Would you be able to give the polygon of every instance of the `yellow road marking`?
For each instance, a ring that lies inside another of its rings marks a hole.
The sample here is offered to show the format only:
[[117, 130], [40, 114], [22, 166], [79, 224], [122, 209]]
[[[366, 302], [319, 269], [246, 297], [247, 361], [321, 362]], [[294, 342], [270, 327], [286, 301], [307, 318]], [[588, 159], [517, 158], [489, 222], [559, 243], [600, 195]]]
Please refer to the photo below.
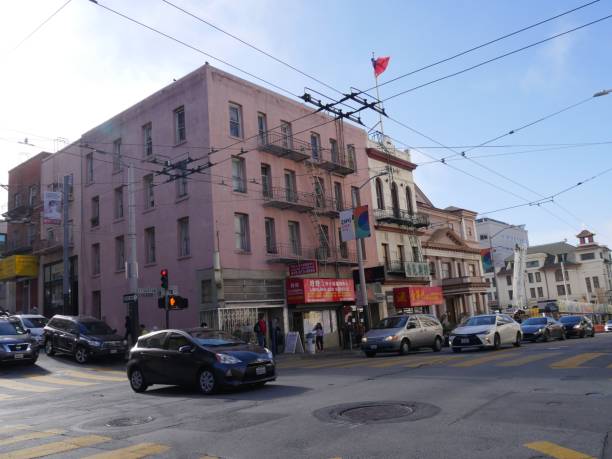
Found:
[[327, 359], [323, 361], [306, 362], [296, 366], [291, 367], [294, 368], [305, 368], [309, 369], [314, 368], [323, 368], [331, 366], [335, 366], [341, 364], [353, 362], [355, 360], [341, 359]]
[[0, 427], [0, 433], [8, 433], [13, 432], [17, 430], [26, 430], [30, 428], [30, 426], [26, 425], [13, 425], [15, 426], [10, 426]]
[[32, 385], [12, 380], [4, 379], [0, 379], [0, 387], [21, 391], [30, 392], [42, 393], [47, 392], [58, 390], [60, 388], [53, 387]]
[[556, 353], [551, 353], [539, 354], [528, 356], [507, 361], [496, 364], [497, 366], [506, 367], [513, 367], [522, 365], [552, 357], [562, 354], [558, 352], [554, 352]]
[[0, 440], [0, 446], [8, 445], [24, 441], [47, 438], [56, 435], [61, 435], [66, 431], [62, 430], [53, 429], [51, 430], [35, 432], [14, 436], [6, 439]]
[[582, 364], [601, 356], [606, 355], [606, 353], [591, 352], [593, 353], [585, 353], [574, 356], [551, 364], [549, 367], [559, 369], [579, 368]]
[[199, 459], [220, 459], [216, 456], [204, 455], [206, 456], [203, 456]]
[[407, 358], [403, 357], [388, 357], [378, 361], [372, 360], [367, 361], [367, 366], [370, 368], [384, 368], [392, 366], [396, 366], [401, 365], [407, 361]]
[[169, 450], [169, 446], [152, 443], [142, 443], [136, 445], [111, 451], [110, 451], [88, 456], [84, 459], [139, 459], [150, 455], [163, 453]]
[[374, 363], [371, 359], [360, 358], [355, 360], [344, 364], [335, 365], [334, 367], [337, 368], [347, 368], [359, 366], [368, 366]]
[[402, 366], [409, 368], [417, 368], [424, 365], [432, 365], [439, 364], [458, 359], [458, 356], [443, 356], [437, 355], [439, 356], [434, 356], [417, 360], [412, 361]]
[[461, 367], [463, 368], [476, 366], [481, 364], [500, 359], [507, 357], [508, 352], [511, 352], [513, 350], [506, 350], [504, 351], [498, 351], [491, 354], [486, 355], [482, 357], [471, 359], [466, 361], [451, 365], [451, 366], [456, 367]]
[[33, 380], [39, 382], [41, 382], [58, 385], [75, 386], [91, 386], [97, 383], [89, 382], [77, 381], [64, 379], [59, 377], [49, 376], [31, 376], [26, 379]]
[[0, 400], [4, 400], [11, 399], [14, 397], [12, 395], [2, 394], [0, 394]]
[[92, 368], [84, 368], [91, 371], [112, 375], [121, 376], [126, 376], [126, 372], [124, 371], [110, 370], [106, 369]]
[[89, 435], [85, 436], [66, 438], [66, 440], [45, 444], [39, 446], [17, 450], [8, 453], [0, 454], [0, 459], [32, 459], [65, 452], [78, 449], [84, 447], [92, 446], [100, 443], [112, 440], [111, 438], [97, 435]]
[[62, 373], [68, 376], [76, 377], [77, 378], [93, 380], [97, 381], [114, 382], [124, 382], [128, 380], [125, 374], [123, 374], [123, 377], [99, 375], [78, 371], [70, 370], [66, 370], [62, 372]]
[[589, 455], [573, 450], [545, 441], [540, 441], [538, 442], [533, 442], [525, 444], [524, 446], [530, 449], [543, 453], [556, 459], [596, 459]]

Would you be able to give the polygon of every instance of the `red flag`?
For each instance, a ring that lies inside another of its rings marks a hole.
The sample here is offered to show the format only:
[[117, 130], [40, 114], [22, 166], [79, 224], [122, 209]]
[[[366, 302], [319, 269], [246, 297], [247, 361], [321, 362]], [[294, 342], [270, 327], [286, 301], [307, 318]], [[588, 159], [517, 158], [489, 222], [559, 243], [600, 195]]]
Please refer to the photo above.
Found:
[[371, 59], [374, 70], [375, 76], [377, 77], [385, 71], [388, 65], [390, 58], [391, 57], [380, 57], [376, 59], [373, 58]]

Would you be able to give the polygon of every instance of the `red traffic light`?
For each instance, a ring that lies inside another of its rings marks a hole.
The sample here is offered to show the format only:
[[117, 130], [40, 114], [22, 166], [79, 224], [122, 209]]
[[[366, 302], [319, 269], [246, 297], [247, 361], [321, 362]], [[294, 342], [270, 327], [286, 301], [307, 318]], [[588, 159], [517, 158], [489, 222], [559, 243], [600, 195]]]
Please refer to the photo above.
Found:
[[161, 276], [163, 277], [167, 277], [168, 275], [168, 270], [166, 269], [162, 269], [160, 273]]

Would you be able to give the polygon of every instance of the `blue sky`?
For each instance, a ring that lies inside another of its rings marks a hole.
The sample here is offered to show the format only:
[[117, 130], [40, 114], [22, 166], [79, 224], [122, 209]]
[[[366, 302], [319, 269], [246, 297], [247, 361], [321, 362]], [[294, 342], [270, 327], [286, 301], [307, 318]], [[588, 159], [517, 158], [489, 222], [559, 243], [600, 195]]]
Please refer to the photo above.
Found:
[[[0, 3], [0, 102], [0, 145], [4, 154], [0, 178], [6, 182], [6, 171], [40, 149], [15, 143], [27, 136], [31, 144], [54, 151], [54, 138], [63, 137], [73, 140], [88, 129], [207, 61], [249, 79], [225, 66], [111, 14], [85, 0], [74, 0], [29, 40], [13, 51], [15, 45], [65, 0], [26, 0]], [[373, 86], [370, 53], [392, 56], [389, 68], [381, 77], [381, 82], [587, 2], [569, 1], [378, 1], [212, 1], [174, 0], [178, 4], [341, 90]], [[602, 89], [612, 87], [609, 45], [612, 41], [612, 19], [469, 72], [391, 100], [385, 105], [391, 116], [448, 146], [477, 144], [581, 100]], [[298, 94], [307, 86], [332, 95], [331, 91], [156, 0], [99, 0], [106, 5], [145, 22]], [[524, 207], [489, 215], [494, 218], [527, 226], [532, 244], [566, 239], [574, 244], [574, 235], [585, 226], [595, 231], [600, 242], [612, 244], [612, 216], [609, 202], [612, 172], [559, 197], [558, 204], [542, 205], [555, 216], [538, 207]], [[478, 159], [482, 164], [544, 195], [549, 195], [612, 166], [611, 144], [527, 153]], [[497, 142], [500, 146], [612, 141], [609, 125], [612, 95], [598, 98]], [[460, 58], [381, 87], [382, 98], [612, 13], [612, 2], [602, 1], [582, 10]], [[418, 167], [415, 180], [438, 207], [452, 205], [483, 212], [523, 203], [519, 198], [438, 163]], [[466, 160], [451, 162], [456, 167], [531, 200], [541, 197]], [[429, 147], [435, 144], [387, 120], [384, 131], [412, 147]], [[473, 155], [531, 150], [537, 147], [479, 148]], [[447, 150], [422, 148], [436, 157], [451, 155]], [[413, 160], [419, 164], [429, 159], [413, 150]], [[377, 121], [372, 113], [363, 117], [370, 126]]]

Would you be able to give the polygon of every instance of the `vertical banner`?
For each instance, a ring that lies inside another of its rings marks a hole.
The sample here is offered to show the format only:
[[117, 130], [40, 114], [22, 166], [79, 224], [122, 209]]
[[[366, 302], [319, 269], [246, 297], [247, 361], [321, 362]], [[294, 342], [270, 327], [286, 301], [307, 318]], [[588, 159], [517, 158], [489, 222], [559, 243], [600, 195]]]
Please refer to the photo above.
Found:
[[355, 230], [353, 222], [353, 210], [349, 209], [340, 212], [341, 238], [342, 242], [344, 242], [355, 239]]
[[480, 254], [481, 254], [483, 269], [485, 273], [493, 272], [493, 265], [491, 249], [487, 248], [488, 249], [481, 249]]
[[366, 238], [371, 236], [369, 221], [368, 206], [364, 205], [365, 206], [360, 206], [354, 209], [353, 218], [355, 230], [355, 237], [358, 239]]
[[44, 191], [44, 198], [43, 221], [44, 224], [53, 224], [57, 225], [61, 224], [62, 218], [62, 193], [60, 192]]

